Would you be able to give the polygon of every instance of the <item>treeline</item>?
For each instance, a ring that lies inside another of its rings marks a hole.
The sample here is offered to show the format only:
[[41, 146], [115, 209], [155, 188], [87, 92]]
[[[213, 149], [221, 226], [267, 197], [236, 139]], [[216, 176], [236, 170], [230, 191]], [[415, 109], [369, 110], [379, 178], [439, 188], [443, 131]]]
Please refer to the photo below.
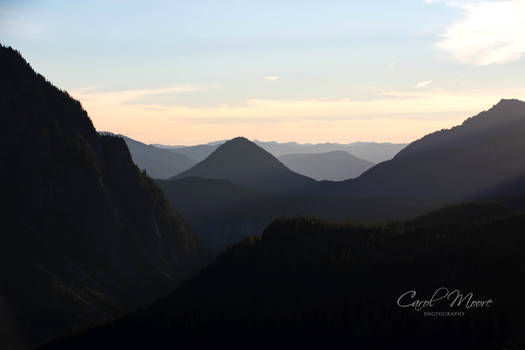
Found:
[[[307, 217], [279, 218], [266, 229], [261, 238], [252, 237], [232, 247], [218, 257], [217, 261], [181, 288], [152, 306], [118, 322], [49, 345], [46, 349], [127, 347], [138, 348], [169, 346], [185, 348], [205, 348], [227, 346], [231, 348], [291, 348], [440, 349], [502, 349], [507, 343], [525, 340], [525, 276], [524, 237], [525, 213], [509, 211], [493, 203], [473, 203], [447, 208], [415, 220], [377, 225], [357, 225], [350, 223], [330, 223]], [[490, 308], [451, 307], [445, 302], [437, 303], [435, 307], [419, 311], [398, 307], [397, 300], [405, 291], [416, 291], [415, 300], [427, 300], [440, 287], [473, 294], [473, 300], [494, 300]], [[463, 312], [463, 316], [425, 316], [424, 311], [441, 312]]]

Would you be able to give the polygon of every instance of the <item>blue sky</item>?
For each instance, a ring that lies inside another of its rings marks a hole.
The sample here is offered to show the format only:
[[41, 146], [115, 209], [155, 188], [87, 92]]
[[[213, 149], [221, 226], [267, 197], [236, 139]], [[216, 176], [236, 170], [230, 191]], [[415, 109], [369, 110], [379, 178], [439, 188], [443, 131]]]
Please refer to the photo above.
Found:
[[525, 0], [493, 1], [298, 1], [18, 1], [0, 0], [0, 41], [19, 50], [37, 71], [82, 102], [98, 129], [122, 133], [146, 142], [181, 144], [199, 143], [241, 135], [266, 140], [316, 142], [328, 141], [347, 142], [366, 140], [408, 142], [436, 129], [453, 126], [476, 112], [489, 108], [501, 98], [525, 98], [525, 58], [525, 28], [521, 21], [525, 16]]

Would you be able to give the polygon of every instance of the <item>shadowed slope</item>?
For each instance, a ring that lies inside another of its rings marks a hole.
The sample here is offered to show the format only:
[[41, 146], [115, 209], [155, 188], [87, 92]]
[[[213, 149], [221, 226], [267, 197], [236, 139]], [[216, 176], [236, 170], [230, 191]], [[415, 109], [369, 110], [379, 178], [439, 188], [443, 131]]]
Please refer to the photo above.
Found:
[[[238, 244], [219, 256], [216, 262], [175, 292], [146, 309], [120, 321], [50, 345], [44, 349], [92, 348], [111, 349], [117, 345], [130, 348], [175, 346], [202, 349], [213, 347], [244, 349], [292, 348], [311, 349], [327, 348], [386, 349], [503, 349], [506, 341], [525, 339], [525, 304], [521, 300], [525, 287], [523, 268], [525, 261], [522, 251], [525, 240], [522, 230], [525, 220], [524, 213], [512, 213], [491, 204], [472, 203], [461, 206], [444, 209], [454, 220], [434, 221], [442, 212], [433, 213], [417, 220], [379, 225], [358, 225], [350, 223], [331, 223], [304, 217], [278, 219], [268, 226], [260, 239], [252, 237]], [[400, 296], [408, 291], [416, 291], [416, 297], [403, 299], [403, 306], [414, 300], [427, 300], [440, 286], [466, 294], [472, 291], [474, 300], [494, 300], [490, 308], [457, 306], [452, 307], [444, 300], [419, 311], [411, 307], [401, 308], [396, 304]], [[464, 312], [463, 316], [442, 317], [424, 316], [426, 312]]]
[[[489, 110], [467, 120], [461, 125], [448, 130], [438, 131], [410, 144], [393, 159], [373, 167], [357, 179], [338, 184], [322, 184], [317, 187], [318, 193], [365, 197], [430, 198], [437, 198], [450, 201], [469, 198], [486, 197], [487, 192], [492, 197], [499, 195], [491, 189], [506, 185], [506, 194], [513, 192], [508, 186], [514, 181], [525, 176], [525, 158], [522, 153], [525, 148], [525, 103], [517, 100], [503, 100]], [[512, 196], [524, 196], [523, 186], [517, 186]]]
[[3, 198], [7, 205], [0, 242], [0, 290], [27, 344], [33, 344], [86, 325], [119, 315], [168, 292], [199, 268], [202, 256], [198, 241], [187, 223], [170, 205], [157, 185], [133, 164], [123, 138], [98, 134], [80, 103], [53, 86], [33, 70], [17, 52], [0, 46], [0, 114], [3, 124], [0, 140], [1, 181], [4, 187]]
[[123, 137], [130, 151], [133, 161], [137, 164], [140, 169], [146, 170], [149, 176], [158, 179], [166, 179], [174, 176], [194, 166], [197, 162], [197, 161], [180, 154], [164, 149], [162, 149], [142, 143], [124, 136]]

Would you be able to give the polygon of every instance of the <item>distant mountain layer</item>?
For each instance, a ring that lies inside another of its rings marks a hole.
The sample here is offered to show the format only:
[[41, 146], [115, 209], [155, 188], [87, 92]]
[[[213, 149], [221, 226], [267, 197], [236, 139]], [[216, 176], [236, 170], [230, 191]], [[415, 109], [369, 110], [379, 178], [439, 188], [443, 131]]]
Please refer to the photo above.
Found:
[[130, 152], [133, 160], [140, 169], [146, 170], [149, 176], [160, 179], [166, 179], [174, 176], [194, 166], [198, 162], [184, 155], [164, 149], [162, 149], [139, 142], [128, 137], [123, 136]]
[[[525, 103], [514, 100], [504, 100], [492, 109], [468, 120], [461, 126], [432, 134], [410, 145], [392, 160], [381, 163], [371, 168], [356, 179], [336, 183], [327, 181], [309, 184], [287, 194], [256, 194], [251, 191], [242, 190], [244, 196], [231, 197], [222, 183], [199, 184], [196, 178], [191, 183], [160, 183], [170, 201], [182, 210], [194, 226], [200, 237], [216, 252], [242, 237], [252, 234], [260, 234], [265, 226], [274, 218], [281, 215], [311, 215], [330, 220], [354, 220], [362, 223], [406, 219], [422, 214], [443, 205], [471, 199], [497, 200], [514, 208], [525, 208], [525, 159], [522, 151], [525, 147]], [[189, 195], [199, 198], [200, 204], [186, 199]], [[219, 202], [215, 199], [219, 189], [223, 191]], [[201, 203], [216, 203], [217, 205], [207, 205]], [[320, 170], [325, 166], [315, 167]]]
[[[301, 144], [294, 142], [283, 143], [275, 142], [267, 142], [255, 140], [255, 143], [276, 157], [280, 157], [287, 154], [302, 154], [325, 153], [335, 151], [344, 151], [362, 159], [367, 160], [373, 163], [377, 163], [391, 159], [400, 151], [408, 145], [406, 144], [381, 143], [369, 142], [358, 142], [346, 144], [333, 143], [311, 144]], [[166, 149], [186, 156], [192, 159], [199, 161], [203, 160], [225, 141], [219, 141], [206, 144], [191, 146], [166, 146], [157, 144], [151, 145], [156, 147]]]
[[379, 163], [391, 159], [400, 151], [408, 145], [406, 144], [381, 143], [369, 142], [358, 142], [346, 144], [332, 143], [310, 144], [301, 144], [293, 142], [287, 143], [257, 141], [253, 141], [277, 157], [288, 154], [300, 154], [325, 153], [335, 151], [345, 151], [359, 158], [375, 163]]
[[[98, 134], [81, 104], [53, 86], [33, 70], [17, 52], [9, 48], [0, 47], [0, 114], [4, 125], [0, 139], [1, 182], [4, 188], [2, 200], [6, 203], [0, 238], [0, 347], [10, 347], [9, 341], [34, 345], [46, 339], [120, 315], [167, 293], [198, 269], [202, 261], [202, 252], [196, 237], [186, 222], [171, 206], [153, 180], [143, 173], [133, 163], [123, 138]], [[14, 337], [6, 340], [5, 334]], [[17, 333], [20, 339], [13, 339]]]
[[284, 155], [278, 158], [282, 163], [292, 170], [298, 173], [312, 178], [318, 180], [325, 180], [340, 181], [355, 178], [359, 176], [374, 165], [374, 163], [358, 158], [345, 151], [332, 151], [332, 152], [313, 154], [294, 154]]
[[339, 183], [315, 185], [310, 191], [327, 195], [338, 195], [359, 197], [436, 198], [448, 200], [505, 196], [524, 196], [525, 187], [520, 179], [525, 179], [525, 158], [523, 154], [525, 147], [525, 102], [514, 100], [502, 100], [489, 110], [467, 120], [461, 125], [448, 130], [438, 131], [412, 143], [391, 160], [379, 164], [372, 168], [357, 179]]
[[[392, 158], [407, 144], [375, 143], [360, 142], [348, 144], [327, 143], [323, 144], [312, 144], [284, 143], [255, 141], [253, 142], [279, 159], [290, 169], [300, 174], [311, 177], [317, 180], [327, 180], [340, 181], [358, 177], [375, 163], [384, 161]], [[140, 168], [147, 170], [148, 174], [155, 178], [166, 179], [174, 176], [190, 168], [207, 157], [226, 141], [219, 141], [201, 145], [191, 146], [166, 146], [158, 144], [147, 145], [124, 136], [133, 159]]]
[[244, 138], [238, 137], [225, 143], [220, 146], [207, 158], [190, 169], [174, 177], [174, 179], [178, 179], [188, 177], [199, 177], [204, 178], [228, 180], [237, 185], [267, 190], [286, 191], [316, 182], [314, 180], [302, 175], [296, 174], [286, 167], [273, 156], [252, 142]]
[[160, 147], [168, 150], [175, 153], [183, 155], [189, 158], [197, 161], [201, 161], [208, 157], [211, 153], [215, 151], [220, 144], [202, 144], [204, 145], [186, 146], [178, 147], [174, 147], [155, 145], [155, 147]]
[[[491, 203], [471, 203], [455, 207], [450, 207], [412, 221], [375, 225], [338, 224], [302, 217], [277, 219], [266, 228], [261, 238], [251, 237], [225, 251], [205, 270], [180, 288], [151, 306], [115, 323], [51, 344], [42, 350], [77, 349], [114, 349], [115, 344], [128, 349], [159, 348], [181, 348], [206, 349], [212, 347], [234, 349], [274, 349], [286, 348], [309, 349], [520, 349], [525, 335], [525, 303], [520, 301], [525, 291], [524, 212], [514, 213]], [[422, 304], [435, 294], [433, 305]], [[459, 293], [464, 300], [453, 303]], [[448, 300], [438, 299], [446, 294], [450, 293]]]

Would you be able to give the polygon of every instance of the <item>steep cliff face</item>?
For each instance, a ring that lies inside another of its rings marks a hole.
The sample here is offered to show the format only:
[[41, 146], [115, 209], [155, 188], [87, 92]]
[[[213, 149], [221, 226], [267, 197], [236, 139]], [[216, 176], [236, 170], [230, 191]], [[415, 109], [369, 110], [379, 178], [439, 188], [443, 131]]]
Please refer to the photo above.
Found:
[[115, 316], [167, 293], [199, 268], [202, 262], [201, 248], [189, 225], [170, 205], [154, 182], [134, 165], [123, 139], [107, 135], [98, 135], [87, 114], [78, 102], [53, 86], [33, 70], [15, 50], [0, 47], [0, 114], [3, 125], [0, 140], [1, 179], [6, 207], [3, 232], [0, 236], [0, 289], [27, 343], [34, 343], [72, 329]]

